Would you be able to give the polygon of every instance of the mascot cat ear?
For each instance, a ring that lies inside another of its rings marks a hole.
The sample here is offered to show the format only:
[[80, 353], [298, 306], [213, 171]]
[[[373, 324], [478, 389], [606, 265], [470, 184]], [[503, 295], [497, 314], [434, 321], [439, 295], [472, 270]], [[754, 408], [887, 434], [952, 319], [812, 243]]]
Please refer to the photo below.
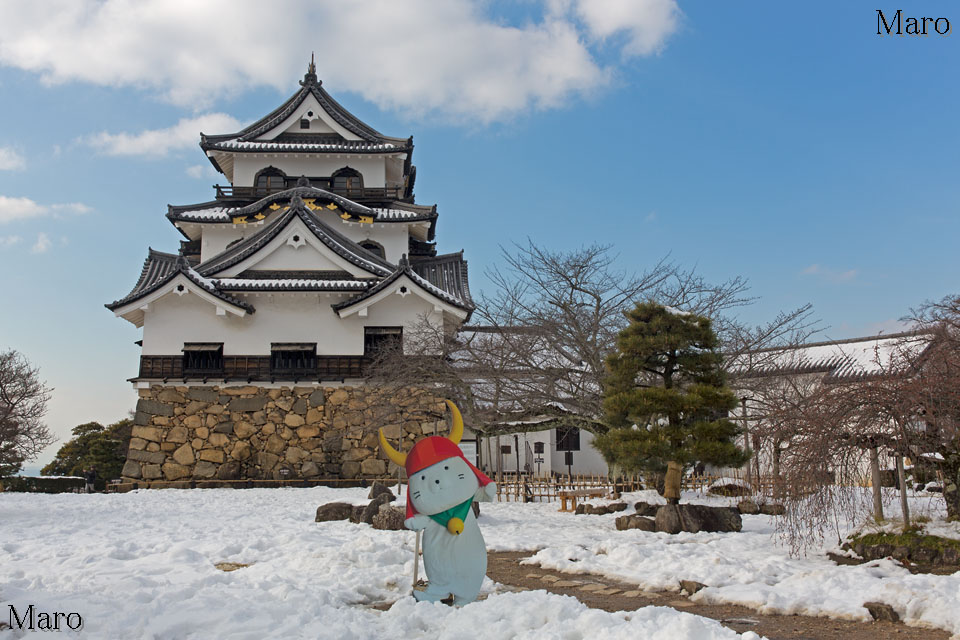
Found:
[[[463, 436], [464, 426], [462, 416], [459, 410], [453, 402], [449, 400], [444, 400], [451, 411], [453, 424], [448, 438], [453, 444], [458, 445]], [[387, 441], [381, 427], [378, 431], [381, 448], [391, 461], [402, 467], [406, 466], [407, 455], [394, 449]]]

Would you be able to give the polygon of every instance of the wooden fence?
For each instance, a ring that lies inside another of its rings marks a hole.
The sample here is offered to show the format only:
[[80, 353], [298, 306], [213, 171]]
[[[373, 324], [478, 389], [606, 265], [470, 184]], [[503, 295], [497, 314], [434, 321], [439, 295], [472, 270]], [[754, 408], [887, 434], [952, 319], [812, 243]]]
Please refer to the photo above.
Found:
[[610, 494], [642, 489], [642, 479], [639, 475], [614, 479], [601, 475], [545, 475], [541, 476], [510, 473], [504, 473], [497, 487], [497, 500], [503, 502], [551, 502], [558, 499], [559, 492], [564, 491], [592, 489], [601, 489]]
[[[602, 489], [610, 495], [654, 487], [646, 487], [642, 476], [638, 475], [616, 478], [600, 475], [546, 475], [542, 476], [510, 473], [504, 473], [497, 487], [497, 499], [501, 502], [551, 502], [559, 500], [559, 492], [563, 491], [593, 489]], [[729, 480], [749, 486], [754, 494], [765, 496], [774, 496], [776, 487], [776, 483], [772, 477], [749, 477], [736, 473], [728, 473], [721, 476], [715, 475], [685, 476], [682, 482], [682, 490], [706, 494], [711, 486], [718, 481]]]

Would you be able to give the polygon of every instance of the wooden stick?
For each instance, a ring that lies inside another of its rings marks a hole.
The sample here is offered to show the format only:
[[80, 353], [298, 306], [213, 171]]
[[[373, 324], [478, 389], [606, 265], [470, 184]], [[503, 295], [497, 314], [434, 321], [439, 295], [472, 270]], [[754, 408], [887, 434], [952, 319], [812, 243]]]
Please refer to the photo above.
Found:
[[413, 589], [415, 590], [418, 582], [419, 564], [420, 545], [422, 530], [416, 531], [415, 544], [414, 566], [413, 577]]

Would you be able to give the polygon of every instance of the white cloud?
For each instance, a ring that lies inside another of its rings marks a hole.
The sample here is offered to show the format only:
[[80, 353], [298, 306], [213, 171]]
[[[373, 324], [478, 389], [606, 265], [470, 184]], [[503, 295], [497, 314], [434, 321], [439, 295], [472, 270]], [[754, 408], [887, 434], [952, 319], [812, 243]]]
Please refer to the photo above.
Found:
[[45, 205], [38, 203], [31, 199], [24, 197], [14, 197], [0, 196], [0, 224], [12, 222], [16, 220], [20, 220], [72, 214], [82, 214], [90, 212], [92, 208], [80, 203], [72, 203]]
[[266, 85], [287, 92], [305, 67], [309, 51], [318, 52], [318, 73], [333, 93], [355, 92], [381, 106], [419, 117], [438, 115], [450, 120], [486, 123], [507, 118], [526, 110], [559, 107], [578, 95], [588, 95], [608, 84], [616, 69], [597, 60], [597, 46], [621, 34], [624, 58], [659, 51], [677, 27], [679, 12], [676, 0], [541, 0], [542, 16], [513, 26], [485, 0], [368, 0], [362, 4], [351, 0], [275, 0], [267, 8], [256, 0], [207, 0], [200, 2], [161, 0], [14, 0], [4, 3], [4, 18], [0, 23], [0, 63], [40, 74], [49, 85], [79, 81], [108, 86], [129, 86], [154, 90], [171, 102], [197, 109], [208, 108], [216, 99]]
[[35, 244], [31, 248], [31, 253], [44, 253], [49, 250], [51, 243], [48, 235], [43, 232], [39, 232]]
[[197, 179], [216, 179], [220, 174], [209, 164], [200, 164], [187, 167], [186, 173], [189, 177]]
[[146, 156], [163, 157], [173, 151], [194, 148], [198, 143], [200, 133], [228, 133], [236, 131], [242, 127], [241, 123], [231, 116], [221, 113], [211, 113], [192, 118], [184, 118], [168, 128], [147, 130], [137, 133], [116, 133], [102, 132], [85, 137], [84, 141], [107, 155], [116, 156]]
[[673, 0], [577, 0], [575, 10], [578, 17], [583, 20], [591, 37], [598, 40], [604, 40], [622, 34], [626, 39], [623, 49], [624, 56], [639, 56], [657, 53], [665, 44], [665, 35], [675, 31], [680, 17], [680, 9]]
[[857, 269], [843, 270], [837, 270], [817, 264], [812, 264], [801, 271], [801, 275], [805, 275], [816, 276], [833, 283], [839, 283], [852, 281], [858, 274]]
[[11, 235], [9, 236], [0, 236], [0, 249], [8, 248], [21, 242], [22, 238], [17, 235]]
[[17, 151], [9, 147], [0, 147], [0, 170], [15, 170], [24, 169], [26, 166], [26, 161]]

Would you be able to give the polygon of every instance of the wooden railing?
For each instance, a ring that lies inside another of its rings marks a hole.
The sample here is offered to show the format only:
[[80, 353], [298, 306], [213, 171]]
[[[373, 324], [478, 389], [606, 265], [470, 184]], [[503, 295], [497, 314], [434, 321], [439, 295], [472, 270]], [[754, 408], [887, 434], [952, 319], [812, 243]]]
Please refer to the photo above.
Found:
[[[610, 495], [647, 488], [652, 489], [656, 487], [644, 485], [643, 478], [637, 475], [620, 478], [612, 478], [602, 475], [572, 475], [542, 476], [511, 473], [504, 473], [497, 487], [498, 501], [512, 502], [551, 502], [557, 500], [559, 492], [564, 491], [604, 488]], [[777, 485], [773, 476], [746, 478], [742, 472], [725, 474], [721, 476], [713, 475], [685, 476], [682, 481], [682, 490], [698, 492], [705, 495], [715, 482], [725, 479], [731, 479], [749, 484], [754, 494], [769, 497], [778, 495]]]
[[[335, 188], [329, 185], [319, 184], [314, 180], [310, 182], [312, 186], [329, 191], [335, 194], [343, 196], [352, 200], [375, 199], [403, 199], [403, 187], [373, 187], [351, 188]], [[217, 199], [233, 197], [253, 198], [262, 197], [288, 189], [292, 188], [296, 185], [261, 187], [243, 187], [228, 185], [214, 185]]]
[[296, 380], [337, 380], [362, 377], [371, 363], [371, 358], [360, 356], [317, 356], [316, 368], [275, 370], [271, 366], [271, 356], [223, 355], [223, 368], [219, 370], [183, 370], [183, 357], [179, 355], [142, 355], [138, 378], [163, 379], [192, 379], [203, 380], [214, 379], [254, 381]]
[[613, 479], [603, 475], [596, 474], [543, 476], [508, 473], [503, 473], [497, 487], [497, 500], [503, 502], [551, 502], [559, 499], [558, 494], [563, 491], [590, 489], [600, 489], [610, 494], [638, 490], [642, 487], [642, 479], [638, 476]]

